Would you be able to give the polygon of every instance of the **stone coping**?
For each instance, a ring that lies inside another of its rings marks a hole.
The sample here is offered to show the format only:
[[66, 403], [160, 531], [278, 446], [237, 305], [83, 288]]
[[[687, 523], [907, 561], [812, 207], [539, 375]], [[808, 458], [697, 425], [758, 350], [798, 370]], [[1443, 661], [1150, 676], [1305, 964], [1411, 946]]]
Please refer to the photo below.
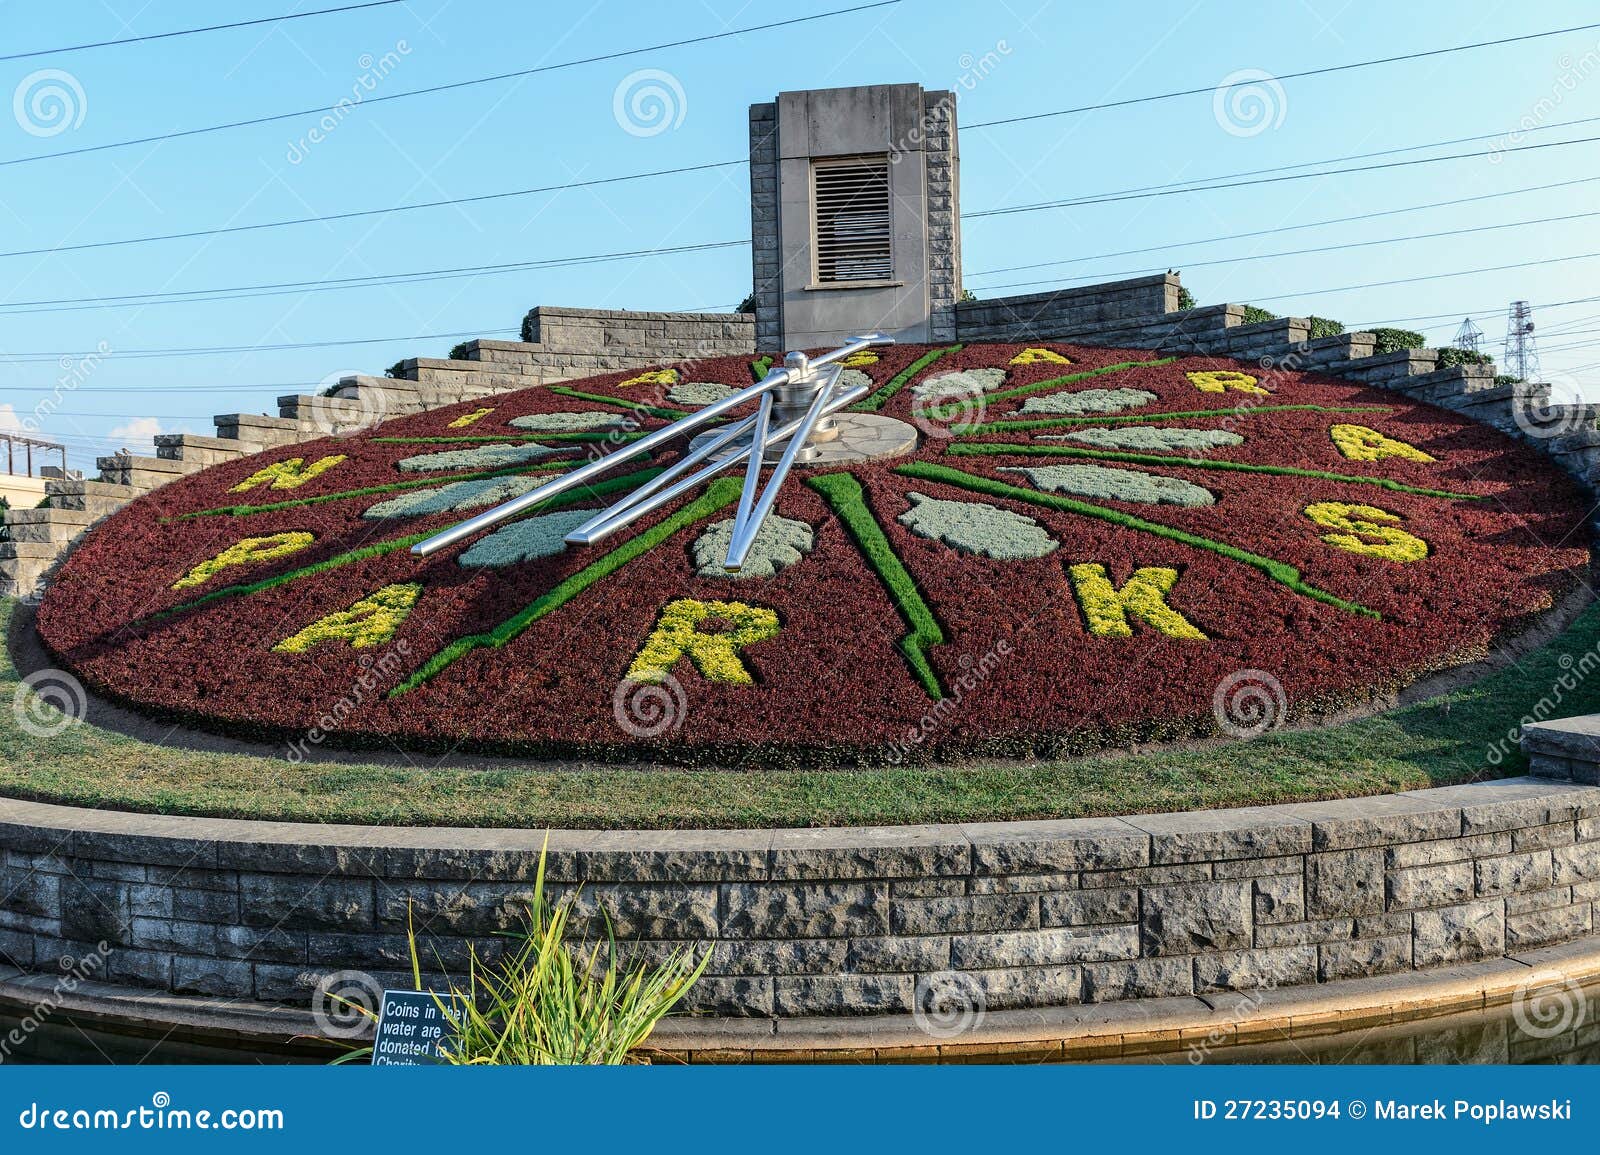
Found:
[[169, 861], [176, 855], [192, 868], [305, 871], [322, 867], [348, 877], [419, 877], [425, 865], [427, 878], [531, 877], [542, 849], [547, 848], [547, 876], [554, 881], [739, 880], [880, 879], [1118, 869], [1328, 852], [1432, 839], [1459, 838], [1600, 815], [1600, 786], [1530, 776], [1348, 799], [1121, 817], [900, 826], [731, 830], [590, 830], [360, 826], [163, 815], [73, 807], [0, 797], [0, 841], [14, 850], [125, 862]]
[[1600, 915], [1600, 786], [1535, 778], [1513, 778], [1356, 799], [1126, 817], [887, 827], [756, 830], [614, 831], [369, 827], [164, 816], [0, 799], [0, 961], [48, 974], [59, 957], [109, 947], [100, 980], [167, 993], [306, 1007], [331, 973], [356, 970], [374, 987], [410, 985], [407, 927], [426, 938], [438, 974], [458, 973], [475, 958], [492, 964], [524, 921], [544, 847], [553, 894], [572, 900], [575, 934], [614, 935], [625, 961], [651, 964], [706, 949], [706, 972], [685, 998], [685, 1011], [762, 1021], [902, 1015], [939, 1005], [944, 990], [996, 1014], [1189, 997], [1212, 1007], [1229, 995], [1498, 960], [1570, 941], [1594, 942]]
[[[657, 1061], [705, 1063], [1152, 1061], [1175, 1054], [1200, 1062], [1213, 1056], [1225, 1060], [1229, 1049], [1387, 1027], [1503, 1006], [1600, 981], [1600, 943], [1586, 940], [1448, 968], [1342, 980], [1314, 986], [1096, 1005], [991, 1012], [951, 1037], [934, 1037], [911, 1015], [766, 1019], [674, 1015], [657, 1028], [646, 1051]], [[56, 1013], [82, 1026], [113, 1032], [120, 1027], [238, 1048], [242, 1054], [278, 1053], [303, 1059], [335, 1056], [351, 1043], [330, 1043], [316, 1038], [316, 1021], [308, 1011], [233, 1000], [176, 996], [89, 981], [68, 994], [58, 991], [54, 977], [0, 967], [0, 1009], [23, 1015], [49, 997]]]

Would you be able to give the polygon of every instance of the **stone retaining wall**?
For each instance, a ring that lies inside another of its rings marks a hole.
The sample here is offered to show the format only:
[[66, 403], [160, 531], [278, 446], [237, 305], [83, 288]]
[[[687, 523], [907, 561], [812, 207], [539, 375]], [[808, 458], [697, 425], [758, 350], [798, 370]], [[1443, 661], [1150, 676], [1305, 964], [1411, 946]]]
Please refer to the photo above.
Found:
[[995, 299], [958, 302], [955, 311], [955, 338], [963, 342], [1067, 338], [1071, 335], [1094, 336], [1099, 343], [1114, 345], [1120, 342], [1110, 336], [1137, 322], [1147, 323], [1177, 310], [1180, 284], [1175, 274], [1160, 275]]
[[[702, 832], [552, 832], [548, 875], [561, 894], [579, 885], [579, 920], [599, 933], [603, 906], [629, 950], [657, 958], [677, 948], [714, 944], [712, 967], [691, 998], [696, 1009], [753, 1017], [907, 1012], [923, 989], [952, 989], [993, 1009], [1280, 987], [1492, 958], [1591, 935], [1600, 911], [1600, 787], [1528, 778], [1353, 800], [1141, 817], [863, 829]], [[86, 957], [104, 941], [110, 948], [104, 976], [117, 984], [303, 1006], [324, 975], [354, 969], [405, 986], [407, 917], [448, 970], [463, 966], [469, 945], [493, 957], [523, 913], [544, 835], [529, 831], [364, 828], [148, 816], [0, 800], [0, 955], [22, 969], [51, 970], [60, 956]]]

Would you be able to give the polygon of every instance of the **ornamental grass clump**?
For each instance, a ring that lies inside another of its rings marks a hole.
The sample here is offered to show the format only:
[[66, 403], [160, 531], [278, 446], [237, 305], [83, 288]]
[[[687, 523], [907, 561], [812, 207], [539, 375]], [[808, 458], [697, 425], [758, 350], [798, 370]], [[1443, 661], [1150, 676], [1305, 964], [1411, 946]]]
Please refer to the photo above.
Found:
[[[441, 1056], [448, 1065], [617, 1065], [649, 1061], [639, 1052], [651, 1034], [702, 975], [711, 957], [709, 948], [697, 962], [689, 950], [675, 951], [656, 968], [641, 962], [623, 965], [608, 916], [604, 938], [591, 942], [573, 935], [571, 919], [577, 892], [550, 901], [545, 892], [545, 857], [542, 852], [534, 888], [528, 907], [526, 929], [508, 936], [514, 945], [494, 964], [470, 950], [466, 975], [459, 981], [448, 977], [435, 999], [451, 1026]], [[423, 990], [422, 963], [414, 930], [407, 930], [413, 980]]]

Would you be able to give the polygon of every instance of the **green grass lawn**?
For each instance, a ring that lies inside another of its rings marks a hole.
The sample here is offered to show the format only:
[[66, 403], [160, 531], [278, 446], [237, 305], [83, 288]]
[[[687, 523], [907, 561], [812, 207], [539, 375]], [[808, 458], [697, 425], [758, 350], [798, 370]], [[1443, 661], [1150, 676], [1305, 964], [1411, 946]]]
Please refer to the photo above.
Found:
[[[977, 763], [966, 767], [828, 771], [723, 771], [627, 768], [574, 770], [504, 762], [434, 769], [426, 754], [401, 767], [351, 760], [295, 765], [283, 757], [197, 751], [148, 742], [80, 723], [49, 739], [34, 738], [20, 729], [12, 704], [20, 683], [8, 652], [0, 656], [0, 794], [43, 801], [164, 813], [328, 822], [521, 827], [740, 827], [915, 823], [1142, 813], [1381, 793], [1518, 773], [1525, 763], [1506, 736], [1545, 697], [1549, 717], [1600, 711], [1600, 677], [1562, 692], [1557, 683], [1578, 656], [1600, 645], [1600, 607], [1590, 606], [1562, 636], [1490, 677], [1432, 701], [1319, 730], [1273, 734], [1247, 742], [1026, 765]], [[0, 637], [9, 626], [13, 604], [0, 599]], [[1497, 766], [1488, 757], [1492, 745], [1506, 754]]]

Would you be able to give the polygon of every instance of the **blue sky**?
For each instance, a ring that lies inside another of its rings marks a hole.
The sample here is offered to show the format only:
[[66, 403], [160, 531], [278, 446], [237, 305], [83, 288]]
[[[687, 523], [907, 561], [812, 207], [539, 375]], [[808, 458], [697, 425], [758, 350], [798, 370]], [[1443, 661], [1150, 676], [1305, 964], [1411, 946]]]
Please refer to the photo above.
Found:
[[[967, 212], [1183, 181], [1535, 127], [1503, 147], [1599, 136], [1600, 100], [1600, 30], [1255, 87], [1267, 104], [1232, 114], [1209, 90], [1239, 72], [1284, 73], [1578, 25], [1600, 19], [1591, 3], [1234, 3], [1121, 5], [1003, 0], [982, 4], [908, 0], [891, 7], [350, 110], [315, 142], [316, 116], [0, 167], [0, 253], [392, 206], [738, 159], [745, 153], [746, 105], [787, 89], [904, 81], [958, 89], [963, 124], [1193, 88], [1200, 95], [963, 132], [962, 207]], [[41, 302], [368, 276], [725, 241], [748, 236], [746, 173], [737, 166], [641, 181], [335, 222], [104, 249], [0, 257], [0, 429], [31, 413], [67, 377], [72, 388], [39, 433], [69, 444], [77, 467], [121, 444], [146, 453], [155, 429], [209, 433], [216, 412], [275, 412], [274, 397], [413, 355], [444, 356], [450, 336], [282, 350], [253, 347], [434, 334], [510, 335], [533, 305], [730, 310], [749, 289], [745, 246], [581, 266], [228, 300], [76, 309]], [[1201, 302], [1256, 301], [1281, 313], [1318, 313], [1356, 324], [1441, 315], [1408, 325], [1448, 342], [1463, 313], [1474, 313], [1497, 355], [1511, 298], [1543, 304], [1600, 296], [1600, 260], [1578, 260], [1353, 291], [1336, 288], [1600, 251], [1600, 217], [1276, 258], [1264, 254], [1600, 211], [1592, 182], [1226, 242], [1212, 238], [1600, 177], [1600, 142], [1353, 174], [970, 220], [963, 227], [967, 287], [985, 297], [1175, 267]], [[0, 162], [537, 67], [849, 6], [850, 1], [528, 4], [488, 0], [412, 0], [383, 7], [141, 44], [1, 61]], [[333, 6], [338, 0], [252, 0], [248, 3], [0, 0], [0, 55]], [[1537, 309], [1544, 373], [1562, 387], [1600, 396], [1600, 300]], [[639, 70], [661, 71], [675, 109], [661, 132], [617, 116], [618, 87]], [[53, 85], [73, 107], [32, 106], [29, 97]], [[249, 352], [144, 356], [138, 351], [249, 347]], [[1391, 159], [1489, 149], [1485, 140]], [[91, 364], [61, 363], [60, 353], [108, 350]]]

